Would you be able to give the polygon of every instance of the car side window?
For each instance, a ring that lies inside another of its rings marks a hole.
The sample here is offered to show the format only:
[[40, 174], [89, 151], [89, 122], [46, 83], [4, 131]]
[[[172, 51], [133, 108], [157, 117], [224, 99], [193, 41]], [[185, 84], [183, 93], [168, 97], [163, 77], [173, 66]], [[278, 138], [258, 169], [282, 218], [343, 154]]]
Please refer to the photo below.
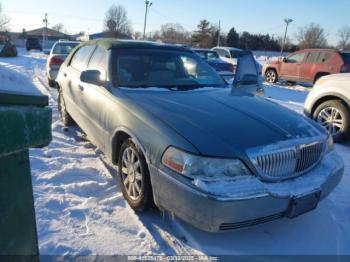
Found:
[[108, 59], [107, 53], [105, 49], [101, 47], [97, 47], [94, 52], [88, 65], [88, 69], [91, 70], [98, 70], [101, 72], [106, 71], [107, 67], [107, 57]]
[[306, 53], [300, 53], [293, 55], [289, 56], [286, 60], [287, 63], [299, 63], [303, 62], [306, 55]]
[[330, 59], [332, 56], [332, 54], [328, 52], [322, 52], [319, 57], [319, 61], [317, 62], [322, 63], [327, 63]]
[[81, 72], [85, 70], [90, 59], [91, 54], [95, 48], [95, 46], [91, 45], [87, 46], [85, 46], [79, 49], [74, 55], [70, 64], [71, 67]]
[[318, 61], [320, 54], [319, 52], [310, 52], [306, 60], [306, 63], [318, 63]]

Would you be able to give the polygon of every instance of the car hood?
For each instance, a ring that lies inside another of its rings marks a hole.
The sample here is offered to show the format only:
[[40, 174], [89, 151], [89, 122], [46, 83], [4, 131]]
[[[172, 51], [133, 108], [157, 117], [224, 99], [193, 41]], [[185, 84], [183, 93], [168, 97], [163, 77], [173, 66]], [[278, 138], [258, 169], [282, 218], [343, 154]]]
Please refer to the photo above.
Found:
[[181, 92], [175, 91], [164, 92], [154, 91], [125, 91], [126, 95], [135, 103], [151, 113], [173, 129], [193, 145], [201, 154], [209, 156], [234, 157], [245, 153], [248, 149], [272, 144], [291, 139], [312, 137], [322, 135], [323, 131], [309, 120], [266, 99], [256, 97], [239, 92], [232, 94], [229, 88], [217, 89], [212, 88], [207, 90], [198, 89], [194, 91]]

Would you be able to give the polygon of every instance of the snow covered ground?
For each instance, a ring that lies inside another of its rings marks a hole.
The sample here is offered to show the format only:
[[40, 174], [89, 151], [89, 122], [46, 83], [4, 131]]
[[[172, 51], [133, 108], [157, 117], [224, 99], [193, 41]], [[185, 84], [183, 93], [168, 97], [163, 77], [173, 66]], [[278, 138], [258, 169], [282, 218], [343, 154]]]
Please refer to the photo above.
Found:
[[[49, 96], [53, 114], [53, 140], [49, 147], [42, 149], [32, 149], [30, 153], [40, 250], [42, 255], [91, 255], [130, 254], [134, 255], [153, 254], [167, 254], [171, 255], [202, 254], [216, 255], [233, 254], [350, 254], [350, 145], [337, 145], [336, 149], [346, 163], [346, 171], [343, 181], [329, 197], [321, 202], [317, 210], [292, 220], [284, 219], [253, 227], [230, 232], [211, 234], [195, 229], [183, 222], [161, 213], [157, 210], [152, 210], [142, 214], [135, 214], [128, 206], [123, 198], [115, 169], [104, 157], [99, 150], [90, 143], [78, 129], [72, 128], [65, 130], [60, 123], [57, 108], [57, 92], [46, 87], [44, 70], [45, 64], [45, 56], [39, 53], [21, 51], [18, 58], [0, 58], [0, 89], [6, 88], [31, 92], [41, 92]], [[302, 113], [304, 101], [307, 95], [307, 89], [300, 86], [293, 87], [270, 85], [266, 87], [266, 96], [297, 112]]]

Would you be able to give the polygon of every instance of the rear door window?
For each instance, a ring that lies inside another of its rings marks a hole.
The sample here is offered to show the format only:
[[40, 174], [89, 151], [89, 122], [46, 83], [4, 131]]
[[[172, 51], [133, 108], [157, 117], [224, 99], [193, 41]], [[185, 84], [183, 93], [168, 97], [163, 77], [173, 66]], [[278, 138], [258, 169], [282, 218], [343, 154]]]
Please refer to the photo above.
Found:
[[70, 65], [75, 69], [81, 72], [85, 70], [86, 69], [92, 53], [95, 48], [95, 46], [91, 45], [87, 46], [85, 46], [79, 49], [74, 55]]
[[310, 52], [306, 60], [306, 63], [318, 63], [318, 61], [320, 54], [319, 52]]

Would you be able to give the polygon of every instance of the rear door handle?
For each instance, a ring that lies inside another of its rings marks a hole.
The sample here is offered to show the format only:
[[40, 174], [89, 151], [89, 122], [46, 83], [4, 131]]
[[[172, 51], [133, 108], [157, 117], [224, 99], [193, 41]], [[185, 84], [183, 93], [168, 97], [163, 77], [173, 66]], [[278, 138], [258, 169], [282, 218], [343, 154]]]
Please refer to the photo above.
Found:
[[79, 89], [82, 91], [84, 91], [84, 87], [81, 85], [79, 85]]

